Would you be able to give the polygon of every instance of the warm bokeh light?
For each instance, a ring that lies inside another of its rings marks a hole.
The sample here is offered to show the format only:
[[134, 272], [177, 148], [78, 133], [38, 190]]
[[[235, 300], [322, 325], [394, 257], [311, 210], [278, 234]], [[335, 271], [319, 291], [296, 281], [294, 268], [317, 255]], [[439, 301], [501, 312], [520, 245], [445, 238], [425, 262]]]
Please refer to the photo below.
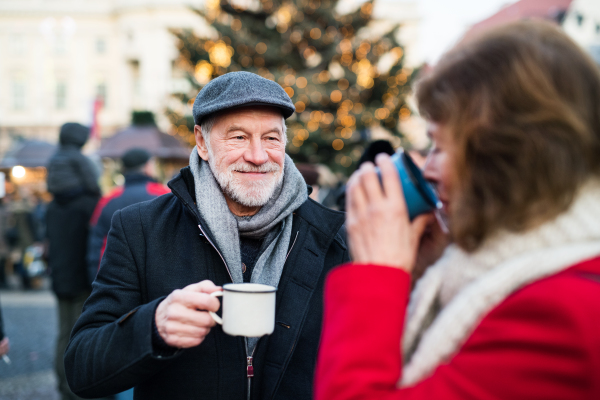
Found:
[[299, 77], [296, 81], [296, 86], [299, 88], [304, 88], [306, 87], [308, 82], [306, 78], [304, 77]]
[[331, 101], [336, 102], [334, 103], [340, 102], [342, 98], [342, 94], [341, 91], [337, 90], [335, 90], [331, 93], [330, 97]]
[[374, 73], [372, 65], [368, 59], [364, 59], [359, 62], [353, 65], [353, 70], [357, 75], [357, 84], [367, 89], [371, 88], [374, 84], [373, 77], [373, 73]]
[[206, 60], [202, 60], [197, 64], [195, 68], [194, 75], [195, 79], [202, 85], [207, 84], [211, 80], [213, 71], [213, 67], [211, 63], [207, 62]]
[[410, 119], [411, 112], [409, 108], [405, 106], [403, 106], [400, 110], [399, 115], [401, 120], [407, 120], [409, 117]]
[[11, 175], [15, 178], [19, 179], [25, 177], [26, 173], [26, 171], [24, 167], [22, 166], [14, 166], [11, 171]]
[[205, 3], [205, 7], [210, 10], [218, 10], [220, 7], [220, 0], [206, 0]]
[[260, 54], [264, 54], [267, 50], [267, 46], [264, 42], [260, 42], [255, 46], [255, 50]]
[[238, 19], [237, 18], [232, 20], [231, 26], [232, 30], [237, 31], [239, 31], [242, 27], [242, 22]]
[[325, 83], [329, 81], [330, 79], [330, 72], [326, 70], [324, 70], [319, 73], [318, 78], [321, 83]]
[[332, 147], [335, 148], [333, 149], [338, 151], [340, 150], [344, 147], [344, 143], [343, 140], [339, 139], [335, 139], [332, 143]]
[[347, 168], [348, 167], [352, 164], [352, 160], [351, 158], [347, 156], [343, 156], [340, 160], [340, 164], [345, 167]]
[[228, 46], [222, 41], [218, 41], [210, 48], [209, 53], [210, 61], [215, 64], [221, 67], [228, 67], [231, 63], [231, 58], [234, 53], [232, 46]]
[[309, 133], [308, 131], [304, 129], [299, 129], [297, 133], [297, 137], [301, 140], [307, 140], [309, 137]]

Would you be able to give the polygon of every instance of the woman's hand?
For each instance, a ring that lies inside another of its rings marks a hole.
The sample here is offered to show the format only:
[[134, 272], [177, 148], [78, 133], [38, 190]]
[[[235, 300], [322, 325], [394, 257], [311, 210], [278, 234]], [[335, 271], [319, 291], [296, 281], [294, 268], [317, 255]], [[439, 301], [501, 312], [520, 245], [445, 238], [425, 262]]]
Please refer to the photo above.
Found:
[[390, 266], [403, 269], [410, 273], [414, 266], [420, 238], [432, 216], [424, 215], [417, 217], [411, 224], [408, 214], [398, 173], [389, 156], [385, 154], [381, 154], [376, 157], [376, 162], [381, 171], [383, 187], [380, 183], [373, 164], [366, 163], [350, 178], [347, 188], [347, 218], [346, 223], [351, 254], [353, 261], [358, 263]]

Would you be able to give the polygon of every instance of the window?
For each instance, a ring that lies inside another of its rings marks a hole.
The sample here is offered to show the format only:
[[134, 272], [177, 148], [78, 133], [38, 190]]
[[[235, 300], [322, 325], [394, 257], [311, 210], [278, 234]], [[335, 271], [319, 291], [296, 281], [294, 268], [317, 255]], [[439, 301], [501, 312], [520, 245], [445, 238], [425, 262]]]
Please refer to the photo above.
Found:
[[54, 48], [55, 54], [58, 55], [64, 55], [66, 54], [68, 49], [67, 44], [67, 40], [64, 36], [60, 35], [58, 35], [55, 39]]
[[584, 20], [584, 16], [582, 14], [578, 13], [576, 14], [576, 18], [578, 26], [582, 26]]
[[597, 23], [595, 26], [595, 28], [596, 34], [600, 34], [600, 23]]
[[107, 45], [106, 44], [106, 40], [103, 38], [97, 38], [95, 44], [96, 53], [99, 54], [105, 54]]
[[24, 110], [26, 103], [26, 87], [25, 80], [21, 78], [18, 78], [12, 81], [12, 105], [14, 110]]
[[12, 34], [9, 38], [9, 47], [12, 55], [23, 55], [26, 53], [25, 36], [22, 34]]
[[56, 99], [55, 106], [56, 104], [56, 109], [61, 110], [62, 110], [66, 109], [67, 105], [67, 86], [65, 82], [58, 82], [56, 86]]
[[100, 82], [96, 87], [96, 98], [101, 100], [104, 108], [105, 107], [106, 109], [107, 103], [107, 87], [105, 82]]

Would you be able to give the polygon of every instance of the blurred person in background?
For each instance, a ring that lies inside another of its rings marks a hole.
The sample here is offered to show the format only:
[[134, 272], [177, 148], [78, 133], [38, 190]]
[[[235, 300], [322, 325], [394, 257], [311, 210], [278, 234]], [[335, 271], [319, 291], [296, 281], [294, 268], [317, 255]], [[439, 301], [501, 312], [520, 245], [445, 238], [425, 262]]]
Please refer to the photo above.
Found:
[[113, 214], [117, 211], [129, 205], [153, 199], [159, 196], [171, 192], [168, 188], [156, 181], [157, 172], [155, 160], [147, 150], [139, 148], [135, 148], [127, 151], [122, 158], [122, 172], [125, 178], [125, 185], [115, 189], [99, 201], [92, 216], [90, 224], [91, 230], [88, 242], [88, 251], [87, 255], [89, 276], [92, 282], [95, 277], [99, 268], [101, 258], [104, 252]]
[[319, 178], [319, 172], [316, 166], [317, 165], [299, 163], [295, 165], [299, 171], [304, 179], [307, 185], [311, 187], [309, 190], [309, 197], [314, 200], [318, 202], [319, 188], [318, 182]]
[[[370, 143], [364, 151], [356, 166], [357, 170], [363, 164], [367, 162], [373, 163], [377, 154], [384, 153], [390, 155], [392, 155], [396, 152], [390, 142], [386, 140], [377, 140]], [[335, 200], [335, 205], [337, 210], [344, 211], [346, 210], [346, 185], [342, 185], [333, 192]]]
[[418, 84], [416, 95], [421, 113], [429, 122], [428, 131], [435, 145], [425, 168], [425, 175], [436, 187], [447, 214], [453, 243], [417, 283], [409, 301], [411, 272], [419, 256], [421, 235], [431, 216], [420, 216], [410, 223], [396, 169], [386, 155], [376, 161], [382, 172], [383, 188], [370, 162], [349, 180], [347, 225], [349, 246], [354, 262], [332, 271], [326, 284], [324, 326], [316, 376], [316, 399], [464, 399], [600, 399], [600, 106], [600, 71], [590, 58], [556, 26], [540, 22], [520, 22], [499, 28], [460, 45], [445, 55], [433, 71]]
[[10, 255], [10, 249], [6, 239], [6, 235], [8, 227], [8, 213], [7, 208], [5, 202], [6, 197], [0, 199], [0, 289], [3, 289], [7, 287], [6, 266], [8, 260]]
[[1, 309], [1, 305], [0, 307], [0, 358], [5, 355], [9, 352], [10, 348], [9, 338], [5, 336], [4, 327]]
[[82, 148], [88, 140], [90, 132], [89, 128], [77, 123], [66, 123], [61, 126], [59, 137], [59, 148], [51, 158], [49, 162], [47, 174], [47, 189], [57, 200], [65, 202], [85, 194], [85, 195], [98, 197], [101, 193], [98, 183], [99, 174], [96, 168], [92, 161], [81, 152]]
[[[329, 195], [338, 186], [340, 181], [340, 177], [333, 173], [329, 167], [323, 164], [317, 164], [316, 168], [319, 175], [317, 184], [319, 188], [318, 196], [317, 201], [325, 205], [325, 199], [332, 196]], [[329, 204], [325, 206], [330, 207]]]
[[27, 290], [32, 288], [31, 280], [24, 264], [24, 256], [27, 248], [35, 243], [35, 231], [31, 205], [27, 198], [23, 197], [22, 192], [16, 187], [14, 193], [12, 193], [8, 207], [8, 214], [7, 229], [5, 237], [9, 245], [14, 269], [20, 278], [23, 289]]
[[59, 138], [60, 145], [57, 151], [50, 159], [48, 168], [47, 183], [48, 190], [54, 197], [48, 206], [46, 214], [46, 232], [48, 243], [48, 263], [52, 280], [52, 288], [58, 300], [59, 331], [56, 348], [55, 368], [58, 379], [58, 388], [63, 400], [79, 398], [70, 391], [64, 372], [63, 355], [68, 342], [70, 333], [81, 312], [84, 303], [91, 291], [86, 262], [89, 222], [95, 207], [99, 199], [100, 189], [97, 182], [98, 176], [92, 163], [81, 151], [89, 136], [89, 128], [76, 123], [66, 123], [61, 128]]
[[46, 237], [46, 215], [48, 203], [47, 199], [48, 193], [45, 194], [39, 191], [35, 190], [32, 194], [32, 217], [34, 232], [34, 237], [36, 242], [43, 242]]

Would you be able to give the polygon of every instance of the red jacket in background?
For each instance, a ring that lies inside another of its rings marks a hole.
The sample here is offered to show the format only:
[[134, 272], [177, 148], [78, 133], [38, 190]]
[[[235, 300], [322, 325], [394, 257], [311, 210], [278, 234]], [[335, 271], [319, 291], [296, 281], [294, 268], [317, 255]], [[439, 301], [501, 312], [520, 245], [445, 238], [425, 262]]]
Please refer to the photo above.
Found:
[[528, 285], [510, 295], [484, 317], [457, 353], [446, 363], [438, 366], [430, 376], [411, 387], [399, 389], [395, 386], [402, 373], [401, 341], [410, 289], [410, 276], [402, 270], [381, 266], [347, 264], [334, 270], [327, 279], [325, 294], [324, 323], [316, 374], [315, 393], [317, 400], [359, 399], [364, 400], [469, 400], [600, 399], [600, 258], [595, 258]]
[[88, 273], [91, 283], [95, 278], [105, 249], [107, 237], [111, 226], [112, 217], [115, 212], [130, 205], [153, 199], [164, 194], [170, 193], [170, 189], [154, 180], [153, 178], [142, 173], [130, 173], [125, 175], [125, 185], [116, 188], [109, 194], [101, 198], [96, 207], [90, 221], [90, 231], [88, 240], [87, 255]]

